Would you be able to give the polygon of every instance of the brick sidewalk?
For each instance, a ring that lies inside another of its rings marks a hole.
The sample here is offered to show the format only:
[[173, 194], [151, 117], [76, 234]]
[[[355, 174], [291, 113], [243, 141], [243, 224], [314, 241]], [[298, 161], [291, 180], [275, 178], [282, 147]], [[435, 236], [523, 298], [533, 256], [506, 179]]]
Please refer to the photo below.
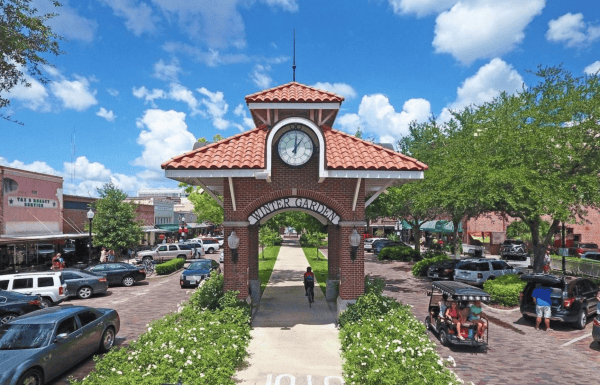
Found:
[[[550, 332], [536, 331], [533, 325], [523, 320], [518, 309], [513, 311], [503, 311], [487, 308], [483, 311], [495, 318], [490, 325], [489, 348], [488, 353], [481, 353], [459, 347], [443, 347], [434, 333], [429, 331], [430, 339], [436, 343], [438, 352], [443, 359], [452, 356], [458, 365], [453, 370], [466, 382], [471, 381], [477, 385], [492, 384], [587, 384], [598, 383], [600, 364], [600, 354], [598, 346], [592, 342], [591, 333], [592, 326], [590, 318], [586, 330], [576, 330], [569, 326], [552, 322]], [[413, 306], [413, 312], [419, 320], [424, 320], [428, 311], [429, 298], [426, 293], [430, 284], [427, 279], [415, 279], [410, 272], [410, 264], [403, 262], [379, 261], [369, 252], [365, 257], [365, 273], [375, 277], [384, 278], [386, 282], [385, 293], [402, 302]], [[560, 346], [575, 338], [588, 334], [586, 338], [566, 346]]]

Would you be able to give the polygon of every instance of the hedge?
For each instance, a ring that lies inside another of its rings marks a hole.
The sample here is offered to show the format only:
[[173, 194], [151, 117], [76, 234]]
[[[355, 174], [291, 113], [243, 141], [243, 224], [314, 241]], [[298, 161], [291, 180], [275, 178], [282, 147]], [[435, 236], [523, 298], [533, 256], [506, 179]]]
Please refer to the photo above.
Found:
[[448, 256], [444, 254], [436, 257], [424, 259], [414, 264], [412, 268], [412, 272], [413, 276], [417, 277], [426, 275], [429, 267], [437, 263], [450, 260], [452, 259]]
[[436, 351], [436, 345], [429, 339], [425, 326], [412, 314], [410, 306], [402, 304], [374, 290], [359, 297], [355, 305], [351, 305], [340, 315], [340, 329], [341, 353], [343, 360], [343, 374], [345, 383], [349, 385], [380, 384], [458, 384], [462, 382], [455, 373], [446, 368], [446, 364], [454, 360], [443, 361]]
[[171, 260], [160, 264], [156, 264], [155, 270], [157, 275], [162, 275], [169, 274], [178, 270], [183, 267], [186, 261], [185, 259], [179, 258], [175, 258]]
[[484, 290], [491, 296], [493, 302], [497, 303], [504, 306], [515, 306], [520, 304], [519, 296], [520, 292], [524, 289], [526, 282], [520, 279], [518, 275], [514, 274], [510, 274], [508, 275], [504, 275], [494, 279], [486, 281], [483, 286]]
[[392, 260], [409, 261], [417, 259], [419, 257], [419, 253], [414, 249], [410, 247], [406, 246], [394, 246], [390, 247], [386, 247], [382, 248], [377, 256], [378, 260], [388, 259]]
[[176, 384], [180, 377], [185, 385], [212, 384], [210, 385], [235, 384], [234, 377], [237, 369], [247, 355], [247, 349], [250, 339], [250, 309], [248, 304], [237, 299], [238, 292], [223, 292], [223, 275], [213, 273], [192, 295], [189, 302], [180, 307], [179, 310], [151, 323], [147, 331], [129, 345], [119, 349], [114, 348], [102, 357], [95, 355], [96, 367], [84, 380], [70, 382], [83, 385], [129, 385], [133, 384], [158, 385], [165, 383]]

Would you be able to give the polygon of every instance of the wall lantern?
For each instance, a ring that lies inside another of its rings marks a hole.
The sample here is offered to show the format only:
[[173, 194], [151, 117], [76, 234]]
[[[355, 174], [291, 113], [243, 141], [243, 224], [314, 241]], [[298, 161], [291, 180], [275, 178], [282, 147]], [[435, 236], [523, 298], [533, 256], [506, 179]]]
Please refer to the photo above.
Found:
[[233, 230], [228, 238], [228, 245], [232, 253], [232, 259], [235, 265], [236, 263], [237, 265], [238, 257], [238, 250], [237, 250], [239, 246], [239, 238]]
[[360, 244], [360, 236], [357, 232], [355, 227], [349, 237], [349, 241], [351, 248], [351, 258], [354, 262], [357, 256], [357, 251]]

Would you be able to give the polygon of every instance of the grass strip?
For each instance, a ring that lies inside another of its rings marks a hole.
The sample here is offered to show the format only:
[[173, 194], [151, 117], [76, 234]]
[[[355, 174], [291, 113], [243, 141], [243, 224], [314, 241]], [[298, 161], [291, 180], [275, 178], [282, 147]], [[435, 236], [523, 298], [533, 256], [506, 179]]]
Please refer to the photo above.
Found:
[[317, 259], [314, 247], [304, 247], [303, 251], [311, 267], [317, 281], [324, 295], [326, 292], [326, 283], [328, 276], [328, 261], [322, 253], [323, 252], [319, 251], [320, 260]]
[[261, 251], [258, 257], [259, 259], [259, 272], [260, 285], [261, 296], [264, 291], [272, 273], [278, 254], [280, 250], [281, 246], [269, 246], [264, 249], [264, 255]]

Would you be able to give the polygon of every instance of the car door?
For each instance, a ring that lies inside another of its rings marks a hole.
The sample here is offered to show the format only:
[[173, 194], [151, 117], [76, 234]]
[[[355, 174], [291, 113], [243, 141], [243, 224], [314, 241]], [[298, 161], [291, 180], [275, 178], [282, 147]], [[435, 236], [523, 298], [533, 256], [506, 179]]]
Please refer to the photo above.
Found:
[[82, 334], [81, 340], [82, 350], [85, 354], [86, 357], [96, 352], [99, 346], [99, 343], [102, 337], [103, 327], [102, 323], [97, 321], [98, 315], [92, 310], [85, 310], [77, 314], [81, 326]]
[[596, 285], [587, 279], [584, 279], [580, 282], [581, 286], [581, 294], [585, 299], [587, 303], [587, 314], [590, 315], [596, 313], [596, 308], [597, 302], [596, 296], [598, 289]]
[[64, 272], [63, 270], [63, 277], [67, 286], [67, 290], [70, 296], [71, 295], [76, 294], [78, 289], [79, 289], [80, 281], [81, 277], [78, 275], [72, 272]]
[[[75, 316], [71, 316], [58, 322], [54, 333], [52, 337], [52, 347], [49, 352], [42, 360], [46, 363], [45, 368], [48, 373], [46, 377], [50, 378], [71, 367], [82, 359], [82, 352], [80, 352], [82, 332], [78, 324]], [[68, 334], [66, 339], [59, 341], [56, 340], [57, 336], [63, 333]]]
[[129, 270], [125, 268], [126, 267], [119, 263], [111, 263], [106, 265], [107, 273], [108, 271], [112, 279], [108, 282], [114, 284], [120, 284], [122, 280], [129, 272]]

